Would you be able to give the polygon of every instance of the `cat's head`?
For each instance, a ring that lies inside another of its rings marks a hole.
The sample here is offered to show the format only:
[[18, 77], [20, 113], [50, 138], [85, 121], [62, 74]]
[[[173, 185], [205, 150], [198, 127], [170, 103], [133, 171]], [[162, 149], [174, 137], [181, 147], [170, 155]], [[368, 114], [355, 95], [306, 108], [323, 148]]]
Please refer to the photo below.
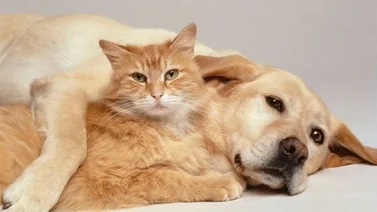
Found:
[[100, 41], [100, 46], [111, 64], [114, 71], [108, 92], [105, 97], [105, 102], [113, 109], [119, 113], [124, 114], [134, 114], [143, 115], [156, 118], [172, 115], [172, 114], [181, 115], [195, 110], [200, 103], [204, 85], [199, 69], [194, 60], [194, 49], [196, 37], [196, 24], [190, 24], [183, 29], [173, 40], [169, 40], [162, 44], [141, 46], [129, 45], [126, 46], [103, 40]]

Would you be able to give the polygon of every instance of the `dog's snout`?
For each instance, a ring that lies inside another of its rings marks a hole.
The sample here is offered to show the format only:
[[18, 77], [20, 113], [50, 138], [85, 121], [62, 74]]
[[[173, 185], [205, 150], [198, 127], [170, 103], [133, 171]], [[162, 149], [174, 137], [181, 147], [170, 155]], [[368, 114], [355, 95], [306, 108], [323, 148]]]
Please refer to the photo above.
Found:
[[292, 165], [303, 165], [306, 161], [308, 157], [308, 150], [305, 144], [304, 145], [301, 141], [294, 137], [289, 137], [280, 141], [279, 148], [279, 158], [285, 162], [286, 163]]

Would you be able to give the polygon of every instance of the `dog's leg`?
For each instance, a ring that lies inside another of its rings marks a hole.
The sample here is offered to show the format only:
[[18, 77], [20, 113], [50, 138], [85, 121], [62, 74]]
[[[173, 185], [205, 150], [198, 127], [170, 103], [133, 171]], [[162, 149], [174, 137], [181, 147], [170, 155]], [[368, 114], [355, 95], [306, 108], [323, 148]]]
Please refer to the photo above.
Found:
[[107, 63], [97, 65], [96, 60], [90, 61], [93, 65], [93, 67], [87, 65], [65, 73], [58, 73], [34, 84], [32, 93], [33, 97], [32, 107], [34, 116], [38, 130], [47, 138], [44, 142], [40, 157], [35, 160], [5, 191], [3, 195], [3, 204], [7, 203], [8, 208], [3, 212], [33, 212], [48, 211], [52, 208], [59, 198], [61, 193], [72, 175], [82, 163], [86, 157], [86, 137], [85, 120], [86, 110], [88, 102], [94, 101], [98, 100], [110, 79], [111, 73], [111, 69]]
[[[3, 204], [11, 205], [11, 207], [5, 211], [19, 212], [28, 211], [32, 212], [37, 211], [48, 211], [56, 202], [70, 177], [84, 160], [86, 156], [86, 141], [85, 122], [84, 120], [86, 108], [86, 94], [80, 90], [76, 89], [73, 92], [63, 91], [64, 95], [57, 98], [51, 98], [48, 94], [46, 98], [38, 97], [34, 113], [39, 120], [41, 115], [47, 115], [45, 121], [39, 127], [46, 127], [46, 134], [47, 138], [44, 143], [40, 156], [29, 166], [22, 173], [5, 191], [3, 195]], [[66, 104], [71, 101], [75, 101], [75, 104]], [[76, 117], [72, 121], [71, 116]], [[72, 127], [76, 131], [71, 131]]]

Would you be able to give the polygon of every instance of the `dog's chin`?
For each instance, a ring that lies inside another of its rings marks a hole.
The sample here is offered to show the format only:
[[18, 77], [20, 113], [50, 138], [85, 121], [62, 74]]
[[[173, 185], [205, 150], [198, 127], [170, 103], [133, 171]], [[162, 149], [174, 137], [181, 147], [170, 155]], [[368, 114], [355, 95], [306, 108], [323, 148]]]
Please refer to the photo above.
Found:
[[248, 181], [248, 185], [253, 186], [257, 186], [262, 185], [266, 186], [271, 189], [285, 189], [289, 195], [295, 195], [300, 193], [304, 191], [307, 183], [306, 179], [306, 175], [302, 172], [296, 172], [293, 176], [288, 178], [284, 173], [278, 170], [270, 169], [265, 169], [255, 169], [250, 171], [250, 173], [244, 173], [247, 177]]
[[236, 155], [234, 161], [234, 165], [236, 170], [246, 177], [249, 186], [258, 186], [262, 185], [266, 186], [271, 189], [285, 189], [289, 195], [295, 195], [300, 193], [304, 191], [306, 187], [307, 183], [307, 176], [302, 170], [298, 170], [292, 173], [288, 174], [280, 170], [272, 168], [264, 167], [247, 167], [243, 165], [241, 157]]
[[287, 192], [291, 195], [296, 195], [301, 193], [306, 189], [307, 183], [307, 175], [302, 171], [298, 171], [294, 173], [294, 174], [289, 180], [289, 181], [286, 186]]
[[286, 180], [284, 176], [281, 172], [277, 170], [263, 169], [253, 169], [249, 170], [249, 171], [245, 169], [243, 174], [247, 177], [249, 186], [256, 186], [263, 185], [271, 189], [279, 189], [283, 188], [286, 184]]

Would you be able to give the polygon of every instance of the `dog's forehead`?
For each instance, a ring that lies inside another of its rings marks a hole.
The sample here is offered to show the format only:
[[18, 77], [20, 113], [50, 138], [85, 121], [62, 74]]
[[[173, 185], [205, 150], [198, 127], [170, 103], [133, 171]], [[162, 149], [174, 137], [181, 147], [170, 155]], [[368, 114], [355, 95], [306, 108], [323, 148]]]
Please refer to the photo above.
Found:
[[299, 98], [303, 101], [313, 104], [323, 105], [322, 101], [316, 93], [311, 90], [306, 84], [303, 79], [295, 75], [290, 73], [283, 70], [276, 69], [276, 71], [272, 71], [267, 73], [262, 77], [260, 77], [260, 83], [265, 85], [265, 87], [272, 90], [277, 92], [282, 95], [296, 99]]
[[301, 78], [286, 71], [278, 69], [266, 73], [260, 78], [262, 82], [271, 85], [275, 85], [280, 88], [286, 89], [290, 89], [300, 91], [305, 93], [309, 93], [309, 89]]
[[285, 71], [279, 69], [275, 69], [267, 72], [250, 83], [246, 83], [246, 87], [243, 91], [249, 93], [253, 93], [257, 92], [258, 95], [272, 95], [278, 97], [283, 100], [286, 105], [291, 112], [299, 113], [300, 116], [304, 115], [310, 118], [325, 122], [328, 117], [328, 111], [325, 105], [318, 95], [309, 88], [301, 78], [295, 75]]

